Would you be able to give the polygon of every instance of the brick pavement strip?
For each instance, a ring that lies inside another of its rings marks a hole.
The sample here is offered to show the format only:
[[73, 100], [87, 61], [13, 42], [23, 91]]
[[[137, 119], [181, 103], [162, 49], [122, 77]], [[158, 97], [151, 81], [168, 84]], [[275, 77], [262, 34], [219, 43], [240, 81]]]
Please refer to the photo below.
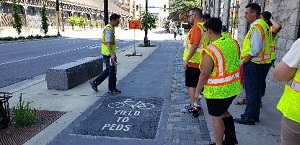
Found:
[[211, 141], [205, 119], [203, 113], [200, 112], [200, 116], [196, 119], [192, 118], [191, 114], [185, 113], [186, 114], [180, 112], [184, 104], [188, 104], [189, 100], [188, 93], [184, 83], [184, 72], [182, 64], [183, 64], [182, 59], [182, 50], [179, 48], [177, 48], [176, 60], [175, 64], [175, 68], [173, 76], [172, 88], [171, 90], [172, 92], [170, 100], [168, 123], [166, 129], [166, 136], [165, 145], [187, 145], [191, 144], [195, 145], [203, 145], [207, 144]]

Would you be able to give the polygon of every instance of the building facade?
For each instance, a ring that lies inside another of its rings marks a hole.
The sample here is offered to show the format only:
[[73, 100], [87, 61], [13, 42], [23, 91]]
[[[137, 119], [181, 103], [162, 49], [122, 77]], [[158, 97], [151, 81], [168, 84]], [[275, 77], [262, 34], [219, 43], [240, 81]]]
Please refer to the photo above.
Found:
[[[91, 20], [99, 21], [100, 25], [103, 24], [103, 14], [104, 8], [103, 10], [104, 1], [102, 0], [59, 0], [59, 5], [60, 9], [59, 10], [60, 14], [59, 15], [59, 19], [60, 25], [67, 27], [69, 26], [69, 17], [74, 16], [81, 16], [87, 19], [85, 26], [89, 26]], [[23, 26], [27, 29], [34, 28], [40, 28], [41, 23], [40, 12], [41, 8], [42, 8], [44, 4], [47, 10], [49, 26], [52, 27], [56, 27], [58, 23], [56, 16], [55, 8], [56, 4], [56, 0], [20, 0], [18, 4], [21, 9], [21, 14]], [[0, 2], [0, 29], [11, 28], [13, 20], [12, 13], [13, 13], [12, 8], [12, 0], [8, 0]], [[118, 13], [124, 18], [129, 17], [129, 13], [123, 10], [117, 6], [109, 2], [109, 14], [114, 13]]]

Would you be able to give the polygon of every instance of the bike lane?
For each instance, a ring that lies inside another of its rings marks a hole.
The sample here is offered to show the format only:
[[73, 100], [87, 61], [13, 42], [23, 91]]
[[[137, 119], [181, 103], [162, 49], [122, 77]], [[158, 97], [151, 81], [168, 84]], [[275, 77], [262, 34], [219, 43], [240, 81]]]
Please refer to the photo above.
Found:
[[48, 144], [62, 144], [66, 145], [71, 144], [89, 145], [98, 144], [114, 145], [123, 144], [137, 145], [138, 144], [148, 145], [179, 144], [207, 144], [210, 140], [205, 120], [202, 112], [200, 112], [200, 117], [193, 120], [190, 114], [182, 114], [180, 111], [183, 105], [188, 102], [187, 92], [184, 86], [184, 72], [182, 68], [182, 62], [181, 58], [182, 48], [182, 44], [175, 41], [167, 41], [163, 42], [156, 42], [161, 45], [156, 50], [130, 73], [117, 84], [118, 88], [122, 90], [122, 93], [116, 95], [106, 94], [80, 116]]

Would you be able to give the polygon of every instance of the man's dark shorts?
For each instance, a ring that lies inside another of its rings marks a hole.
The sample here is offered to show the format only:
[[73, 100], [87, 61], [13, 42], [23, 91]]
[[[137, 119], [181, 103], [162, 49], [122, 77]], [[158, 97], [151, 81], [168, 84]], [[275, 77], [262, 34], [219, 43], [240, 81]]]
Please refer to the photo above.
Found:
[[188, 87], [196, 87], [197, 85], [200, 73], [200, 69], [198, 68], [187, 67], [187, 69], [185, 71], [185, 85]]
[[221, 99], [206, 99], [207, 104], [208, 112], [211, 116], [215, 116], [218, 117], [222, 115], [227, 111], [228, 111], [228, 109], [234, 99], [235, 99], [236, 95], [229, 98]]

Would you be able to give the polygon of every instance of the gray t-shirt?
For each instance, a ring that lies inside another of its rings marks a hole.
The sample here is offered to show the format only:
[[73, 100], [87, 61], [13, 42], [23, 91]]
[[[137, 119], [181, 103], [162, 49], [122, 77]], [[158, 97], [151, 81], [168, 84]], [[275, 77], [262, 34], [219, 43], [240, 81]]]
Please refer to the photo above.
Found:
[[112, 30], [108, 28], [106, 28], [105, 33], [105, 42], [112, 42], [113, 40], [113, 35], [114, 35]]

